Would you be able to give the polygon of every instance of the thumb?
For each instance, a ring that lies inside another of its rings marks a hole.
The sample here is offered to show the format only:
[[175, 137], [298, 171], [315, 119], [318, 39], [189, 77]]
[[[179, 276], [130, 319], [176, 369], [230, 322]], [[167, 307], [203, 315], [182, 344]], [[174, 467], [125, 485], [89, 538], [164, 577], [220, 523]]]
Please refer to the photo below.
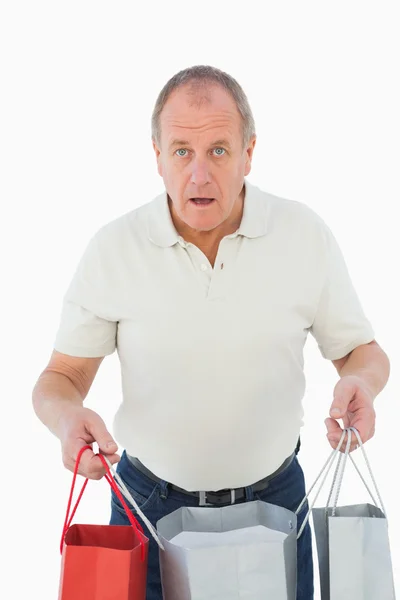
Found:
[[346, 409], [339, 405], [334, 403], [331, 407], [330, 412], [330, 416], [334, 419], [339, 419], [343, 417], [345, 415]]
[[89, 430], [94, 439], [97, 443], [99, 447], [100, 451], [106, 454], [113, 454], [118, 451], [118, 446], [111, 435], [108, 431], [104, 422], [100, 416], [96, 415], [97, 418], [93, 418], [89, 424]]
[[334, 419], [339, 419], [344, 417], [347, 411], [350, 399], [346, 397], [346, 395], [339, 394], [335, 394], [330, 410], [330, 417]]
[[356, 389], [353, 379], [351, 377], [343, 376], [337, 383], [334, 389], [333, 400], [330, 411], [330, 417], [334, 419], [339, 419], [345, 417], [350, 403], [355, 395]]

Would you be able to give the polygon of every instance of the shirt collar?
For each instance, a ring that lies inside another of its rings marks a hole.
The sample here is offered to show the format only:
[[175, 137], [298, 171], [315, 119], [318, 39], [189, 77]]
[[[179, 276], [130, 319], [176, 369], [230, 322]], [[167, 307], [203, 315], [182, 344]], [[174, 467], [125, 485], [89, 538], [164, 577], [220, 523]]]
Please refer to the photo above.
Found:
[[[256, 186], [244, 179], [245, 191], [243, 214], [239, 229], [230, 237], [236, 237], [238, 234], [248, 238], [255, 238], [265, 235], [267, 231], [267, 206], [265, 201], [266, 195]], [[148, 237], [155, 244], [161, 247], [169, 247], [179, 242], [180, 237], [173, 223], [168, 204], [167, 190], [163, 190], [165, 191], [153, 200], [151, 209], [148, 218]]]

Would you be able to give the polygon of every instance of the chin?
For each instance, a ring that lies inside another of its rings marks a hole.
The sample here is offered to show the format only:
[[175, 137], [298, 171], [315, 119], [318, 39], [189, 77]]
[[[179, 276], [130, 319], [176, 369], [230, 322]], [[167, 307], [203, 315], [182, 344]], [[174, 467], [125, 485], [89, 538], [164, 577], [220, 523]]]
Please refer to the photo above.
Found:
[[187, 225], [193, 229], [200, 232], [206, 232], [211, 231], [220, 225], [220, 221], [199, 221], [194, 220], [192, 221], [187, 222]]

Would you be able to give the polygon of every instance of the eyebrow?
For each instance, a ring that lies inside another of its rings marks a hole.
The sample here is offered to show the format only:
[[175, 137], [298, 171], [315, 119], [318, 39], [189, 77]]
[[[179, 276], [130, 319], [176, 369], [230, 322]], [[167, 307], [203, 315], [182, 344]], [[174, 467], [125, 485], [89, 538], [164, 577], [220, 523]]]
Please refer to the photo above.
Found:
[[[190, 142], [187, 140], [173, 139], [169, 146], [170, 149], [174, 147], [175, 146], [183, 146], [190, 145]], [[211, 145], [212, 146], [225, 146], [230, 149], [232, 147], [227, 139], [219, 139], [214, 141]]]

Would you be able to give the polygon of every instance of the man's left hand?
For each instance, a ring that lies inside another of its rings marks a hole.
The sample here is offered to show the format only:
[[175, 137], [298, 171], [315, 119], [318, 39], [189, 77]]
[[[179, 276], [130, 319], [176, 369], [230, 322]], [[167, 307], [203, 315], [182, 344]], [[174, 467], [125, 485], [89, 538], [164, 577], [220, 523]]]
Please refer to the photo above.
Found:
[[[344, 428], [353, 427], [357, 429], [363, 443], [372, 438], [375, 432], [375, 423], [376, 417], [373, 403], [374, 399], [372, 394], [363, 380], [359, 377], [355, 375], [346, 375], [341, 378], [336, 385], [334, 391], [334, 399], [330, 411], [330, 418], [325, 419], [325, 423], [328, 431], [327, 436], [332, 448], [336, 449], [342, 436], [343, 430], [337, 420], [342, 418]], [[353, 431], [350, 451], [356, 450], [358, 442]], [[345, 440], [340, 450], [344, 452], [346, 445]]]

